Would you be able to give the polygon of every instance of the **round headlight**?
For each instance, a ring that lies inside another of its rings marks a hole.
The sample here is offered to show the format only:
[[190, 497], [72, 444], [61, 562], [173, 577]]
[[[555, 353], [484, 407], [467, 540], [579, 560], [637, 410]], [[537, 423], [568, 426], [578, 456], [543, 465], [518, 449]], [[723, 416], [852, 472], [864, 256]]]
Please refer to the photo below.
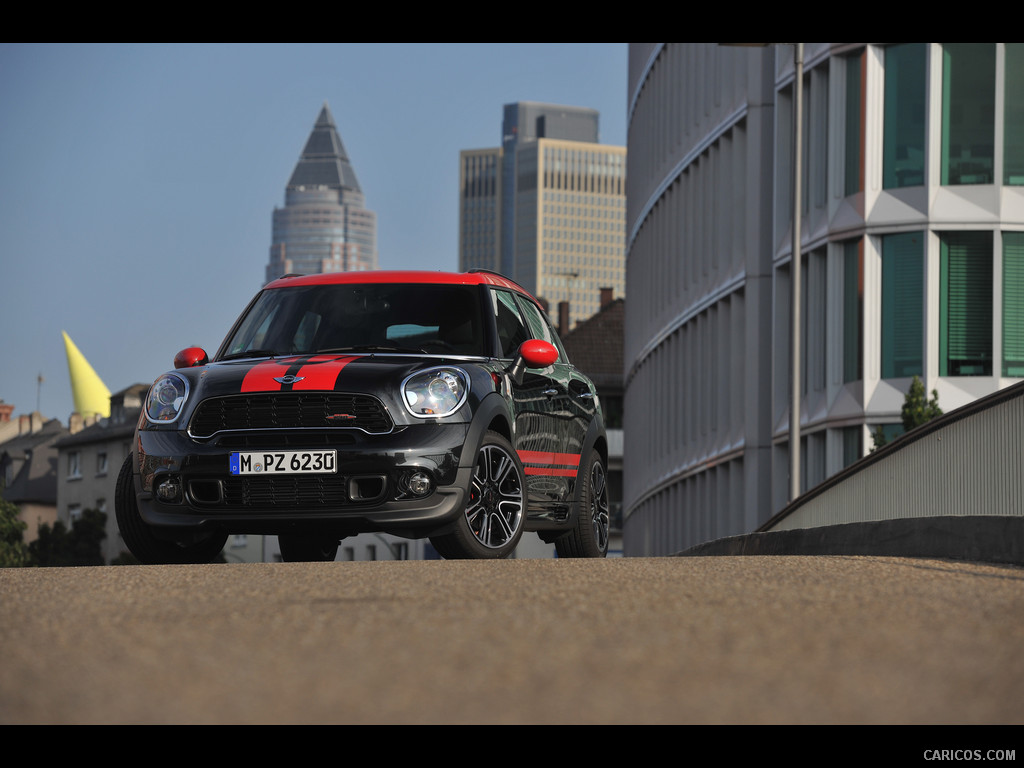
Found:
[[157, 379], [151, 388], [146, 402], [146, 415], [149, 420], [158, 423], [169, 423], [177, 419], [188, 395], [188, 384], [183, 378], [175, 374], [168, 373]]
[[446, 416], [452, 414], [465, 402], [469, 389], [469, 376], [459, 368], [444, 367], [431, 369], [414, 374], [406, 379], [402, 384], [403, 397], [407, 408], [414, 417], [421, 418], [433, 418]]

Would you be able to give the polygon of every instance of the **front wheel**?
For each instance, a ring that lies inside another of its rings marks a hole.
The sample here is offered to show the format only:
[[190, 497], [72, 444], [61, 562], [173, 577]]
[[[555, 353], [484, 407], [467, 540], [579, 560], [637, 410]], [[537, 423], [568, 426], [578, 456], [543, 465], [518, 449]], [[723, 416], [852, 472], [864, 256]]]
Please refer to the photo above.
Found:
[[609, 501], [606, 470], [600, 454], [596, 450], [591, 452], [588, 463], [584, 466], [586, 474], [580, 479], [582, 486], [577, 498], [577, 515], [574, 528], [555, 541], [556, 551], [559, 557], [605, 557], [607, 553], [610, 524]]
[[278, 538], [282, 559], [286, 562], [329, 562], [335, 560], [339, 547], [339, 540], [335, 537], [295, 534], [281, 534]]
[[488, 431], [478, 453], [467, 504], [452, 533], [431, 538], [431, 542], [440, 554], [447, 559], [470, 558], [504, 558], [512, 554], [523, 533], [526, 516], [525, 474], [521, 462], [508, 440], [498, 433]]
[[198, 564], [211, 562], [223, 549], [228, 535], [223, 532], [211, 532], [200, 538], [186, 543], [167, 540], [156, 536], [152, 528], [142, 518], [139, 512], [133, 480], [133, 459], [130, 453], [124, 462], [117, 479], [115, 495], [115, 514], [121, 535], [132, 554], [143, 564]]

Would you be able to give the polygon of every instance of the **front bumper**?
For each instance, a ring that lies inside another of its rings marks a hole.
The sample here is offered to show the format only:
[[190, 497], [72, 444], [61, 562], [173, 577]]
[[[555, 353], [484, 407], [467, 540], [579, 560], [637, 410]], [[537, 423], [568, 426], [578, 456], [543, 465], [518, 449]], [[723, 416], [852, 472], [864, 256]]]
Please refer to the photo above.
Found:
[[[461, 467], [469, 424], [424, 423], [395, 428], [390, 434], [372, 435], [356, 430], [282, 430], [247, 433], [204, 442], [193, 440], [186, 433], [161, 430], [139, 430], [136, 441], [135, 485], [140, 514], [147, 524], [163, 529], [224, 530], [230, 533], [329, 533], [344, 536], [366, 531], [385, 531], [412, 538], [443, 533], [464, 509], [473, 471], [471, 458]], [[337, 473], [233, 476], [229, 473], [229, 455], [235, 451], [305, 450], [337, 450]], [[429, 493], [416, 497], [405, 482], [417, 470], [432, 478]]]

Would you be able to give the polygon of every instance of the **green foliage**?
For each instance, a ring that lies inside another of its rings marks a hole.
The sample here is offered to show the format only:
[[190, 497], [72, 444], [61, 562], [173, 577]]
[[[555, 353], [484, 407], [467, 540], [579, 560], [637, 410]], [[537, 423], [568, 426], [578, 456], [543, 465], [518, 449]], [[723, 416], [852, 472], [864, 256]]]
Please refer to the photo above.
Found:
[[20, 519], [20, 510], [17, 505], [4, 499], [0, 495], [0, 567], [21, 567], [29, 564], [29, 550], [23, 542], [23, 533], [28, 525]]
[[932, 400], [927, 399], [923, 382], [915, 375], [905, 399], [901, 414], [904, 431], [907, 432], [944, 413], [938, 405], [938, 397], [937, 390], [932, 389]]
[[[914, 376], [904, 402], [901, 412], [901, 417], [904, 434], [924, 424], [943, 413], [938, 404], [938, 390], [932, 389], [932, 398], [928, 400], [923, 382], [918, 377]], [[879, 449], [888, 442], [884, 434], [882, 426], [878, 424], [872, 434], [873, 446], [872, 451]]]
[[32, 565], [43, 567], [104, 565], [101, 544], [106, 535], [105, 529], [107, 514], [90, 508], [83, 512], [80, 518], [74, 521], [70, 530], [59, 520], [51, 527], [44, 523], [39, 526], [37, 539], [28, 545]]

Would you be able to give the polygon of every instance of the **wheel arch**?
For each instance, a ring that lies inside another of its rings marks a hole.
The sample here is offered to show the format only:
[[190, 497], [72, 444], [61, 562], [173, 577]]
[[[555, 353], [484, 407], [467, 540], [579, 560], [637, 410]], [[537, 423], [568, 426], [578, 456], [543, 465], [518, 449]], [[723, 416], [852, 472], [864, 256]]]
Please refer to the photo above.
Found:
[[504, 398], [497, 393], [491, 393], [484, 398], [475, 411], [464, 445], [460, 459], [460, 467], [472, 467], [475, 463], [477, 454], [488, 431], [496, 432], [509, 441], [515, 447], [515, 442], [512, 432], [512, 419], [508, 405]]

